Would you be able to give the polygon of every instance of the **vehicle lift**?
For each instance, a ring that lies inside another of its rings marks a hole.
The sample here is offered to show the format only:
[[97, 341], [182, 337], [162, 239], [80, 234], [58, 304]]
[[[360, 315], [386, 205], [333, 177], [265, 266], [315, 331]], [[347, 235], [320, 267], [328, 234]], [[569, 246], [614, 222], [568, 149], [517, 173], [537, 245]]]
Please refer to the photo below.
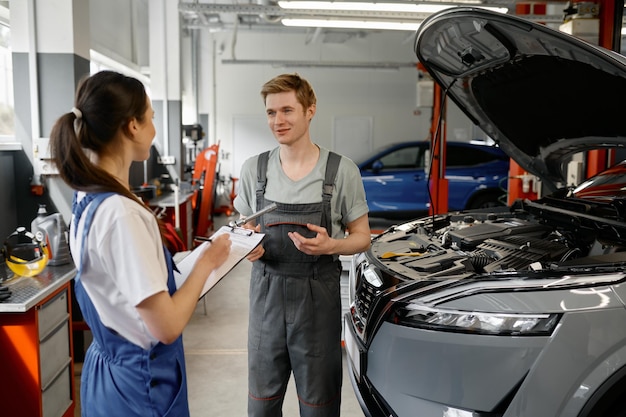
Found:
[[193, 217], [193, 228], [194, 236], [209, 237], [214, 230], [214, 214], [224, 214], [228, 216], [232, 215], [234, 212], [233, 202], [235, 197], [235, 183], [237, 178], [230, 177], [231, 188], [227, 196], [218, 195], [218, 186], [220, 182], [218, 165], [219, 151], [220, 144], [218, 143], [209, 146], [197, 154], [192, 175], [191, 184], [193, 191], [191, 202]]
[[445, 177], [446, 149], [446, 105], [445, 98], [442, 94], [441, 87], [436, 83], [434, 83], [433, 90], [433, 109], [431, 126], [430, 130], [431, 150], [431, 158], [429, 172], [429, 191], [431, 203], [429, 209], [429, 215], [448, 213], [448, 181]]
[[217, 179], [217, 163], [219, 152], [219, 143], [210, 146], [200, 152], [196, 157], [191, 183], [193, 191], [192, 202], [193, 222], [194, 236], [208, 237], [210, 231], [213, 231], [213, 207], [215, 192], [215, 186]]

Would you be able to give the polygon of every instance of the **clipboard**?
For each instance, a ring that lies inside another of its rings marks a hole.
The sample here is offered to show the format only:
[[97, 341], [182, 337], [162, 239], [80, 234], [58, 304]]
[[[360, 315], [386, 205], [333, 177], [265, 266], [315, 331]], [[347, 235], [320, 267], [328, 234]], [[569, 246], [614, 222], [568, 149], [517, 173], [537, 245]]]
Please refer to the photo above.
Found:
[[[210, 239], [212, 239], [222, 234], [229, 234], [231, 241], [231, 251], [226, 261], [218, 268], [213, 271], [207, 279], [199, 297], [201, 299], [210, 290], [255, 248], [260, 244], [265, 236], [263, 233], [257, 233], [251, 230], [240, 227], [233, 227], [225, 224], [212, 235]], [[197, 259], [207, 245], [211, 244], [209, 240], [204, 242], [190, 252], [183, 258], [179, 260], [178, 256], [174, 259], [178, 270], [174, 274], [177, 290], [183, 284], [191, 272]]]

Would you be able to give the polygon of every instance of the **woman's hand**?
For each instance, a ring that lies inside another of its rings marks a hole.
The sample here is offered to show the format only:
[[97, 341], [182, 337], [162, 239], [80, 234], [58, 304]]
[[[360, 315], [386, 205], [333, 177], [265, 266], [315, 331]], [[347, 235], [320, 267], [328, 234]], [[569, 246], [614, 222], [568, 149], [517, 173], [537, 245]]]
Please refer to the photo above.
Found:
[[231, 241], [228, 234], [222, 234], [212, 239], [210, 243], [199, 256], [194, 266], [194, 270], [198, 269], [202, 270], [204, 275], [208, 278], [208, 277], [212, 271], [222, 265], [227, 259], [230, 252], [231, 245]]

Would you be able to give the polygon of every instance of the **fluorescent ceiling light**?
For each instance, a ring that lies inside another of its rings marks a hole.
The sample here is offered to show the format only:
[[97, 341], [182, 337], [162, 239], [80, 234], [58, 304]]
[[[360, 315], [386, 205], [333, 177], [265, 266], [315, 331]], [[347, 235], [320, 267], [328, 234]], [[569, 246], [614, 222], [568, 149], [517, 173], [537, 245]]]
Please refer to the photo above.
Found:
[[[362, 12], [415, 13], [415, 19], [409, 15], [403, 15], [401, 20], [385, 20], [381, 19], [369, 20], [365, 17], [349, 19], [343, 18], [305, 18], [285, 17], [280, 21], [286, 26], [336, 28], [364, 29], [395, 30], [416, 31], [425, 15], [435, 13], [453, 7], [458, 7], [458, 4], [393, 3], [379, 2], [324, 1], [299, 1], [279, 0], [278, 5], [285, 9], [319, 10], [322, 15], [323, 11]], [[464, 0], [465, 5], [474, 3], [476, 7], [507, 14], [509, 8], [501, 7], [488, 7], [478, 6], [481, 0]]]
[[[434, 13], [449, 8], [458, 6], [458, 4], [445, 4], [405, 3], [347, 2], [311, 1], [279, 1], [278, 4], [281, 8], [288, 9], [319, 10], [348, 11], [398, 12], [409, 13]], [[476, 6], [478, 7], [502, 13], [508, 13], [508, 8], [488, 7]], [[476, 5], [481, 4], [481, 0], [466, 0], [464, 4]]]
[[[395, 3], [377, 3], [355, 2], [338, 2], [316, 1], [279, 1], [278, 4], [281, 8], [288, 9], [321, 10], [361, 11], [375, 11], [398, 12], [432, 13], [452, 6], [448, 5], [407, 4]], [[431, 10], [429, 6], [435, 6]]]
[[325, 19], [316, 19], [283, 18], [281, 21], [284, 26], [308, 27], [338, 28], [361, 29], [397, 30], [416, 31], [421, 24], [417, 22], [402, 22], [380, 21], [345, 20]]

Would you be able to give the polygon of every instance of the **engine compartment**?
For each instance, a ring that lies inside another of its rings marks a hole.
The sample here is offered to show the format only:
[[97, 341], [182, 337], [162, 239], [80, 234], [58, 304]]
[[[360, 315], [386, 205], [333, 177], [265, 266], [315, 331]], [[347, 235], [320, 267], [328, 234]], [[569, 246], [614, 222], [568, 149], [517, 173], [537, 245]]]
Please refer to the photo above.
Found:
[[373, 240], [370, 253], [383, 270], [391, 271], [410, 279], [482, 274], [497, 272], [553, 269], [575, 266], [626, 262], [626, 227], [619, 211], [610, 204], [578, 204], [574, 202], [551, 198], [534, 202], [520, 201], [510, 207], [492, 211], [472, 211], [453, 213], [424, 218], [393, 227]]

